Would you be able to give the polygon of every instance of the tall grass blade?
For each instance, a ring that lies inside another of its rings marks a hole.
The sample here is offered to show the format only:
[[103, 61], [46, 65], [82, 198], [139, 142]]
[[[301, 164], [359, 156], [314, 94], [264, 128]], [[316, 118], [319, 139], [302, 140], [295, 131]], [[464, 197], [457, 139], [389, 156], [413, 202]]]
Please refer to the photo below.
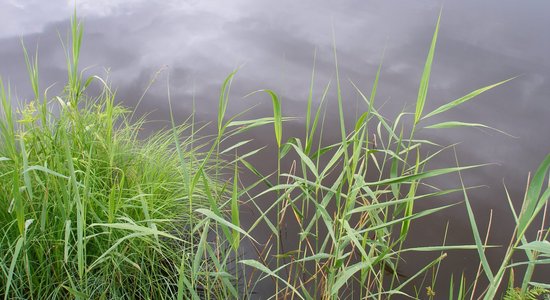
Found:
[[264, 89], [260, 90], [250, 93], [244, 97], [247, 97], [256, 93], [263, 92], [267, 93], [270, 97], [272, 101], [273, 108], [273, 112], [274, 130], [277, 144], [280, 149], [282, 141], [282, 121], [283, 121], [281, 109], [281, 104], [279, 99], [277, 95], [274, 91], [268, 89]]
[[472, 123], [456, 121], [446, 121], [448, 122], [443, 122], [424, 127], [424, 128], [435, 129], [447, 128], [466, 127], [476, 127], [490, 129], [506, 135], [512, 137], [514, 137], [505, 132], [500, 130], [483, 124], [477, 123]]
[[34, 60], [33, 58], [32, 61], [28, 54], [27, 50], [22, 40], [21, 43], [25, 59], [25, 61], [29, 78], [34, 95], [35, 99], [38, 100], [40, 96], [38, 76], [39, 76], [38, 67], [38, 49], [36, 49]]
[[431, 74], [431, 70], [434, 57], [439, 27], [441, 17], [441, 13], [440, 11], [436, 25], [431, 44], [425, 64], [423, 73], [422, 75], [417, 97], [415, 115], [414, 120], [414, 124], [416, 124], [420, 121], [424, 107], [427, 96], [428, 87]]
[[64, 245], [64, 262], [67, 263], [69, 258], [69, 252], [71, 245], [70, 246], [71, 227], [71, 220], [66, 220], [65, 223]]
[[366, 184], [370, 186], [381, 185], [393, 184], [394, 183], [409, 182], [413, 180], [416, 180], [433, 177], [465, 170], [474, 168], [478, 168], [482, 166], [486, 166], [488, 164], [481, 164], [479, 165], [475, 165], [463, 167], [455, 167], [438, 169], [429, 171], [421, 172], [417, 174], [407, 175], [401, 176], [394, 178], [385, 179], [373, 182], [367, 182]]
[[520, 249], [534, 251], [536, 251], [543, 255], [550, 256], [550, 242], [545, 240], [546, 241], [536, 241], [530, 242], [516, 248]]
[[294, 286], [284, 279], [279, 276], [261, 263], [255, 260], [249, 259], [245, 259], [247, 260], [241, 260], [240, 263], [254, 268], [266, 274], [283, 282], [289, 289], [293, 291], [296, 296], [301, 299], [304, 299], [301, 295], [294, 287]]
[[[231, 199], [231, 220], [233, 225], [240, 228], [239, 204], [238, 193], [238, 168], [236, 162], [234, 168], [233, 189]], [[232, 245], [235, 251], [238, 251], [240, 239], [240, 235], [238, 231], [233, 230], [233, 234]]]
[[20, 236], [22, 237], [19, 237], [16, 243], [11, 261], [9, 270], [7, 275], [7, 279], [4, 299], [7, 300], [9, 295], [9, 292], [13, 278], [14, 272], [16, 265], [18, 259], [22, 249], [22, 247], [25, 241], [25, 236]]
[[235, 70], [227, 76], [223, 83], [221, 87], [219, 99], [218, 112], [217, 117], [218, 115], [218, 133], [222, 134], [221, 133], [223, 125], [223, 122], [227, 108], [229, 98], [229, 94], [232, 81], [234, 77], [238, 70], [239, 69]]
[[255, 242], [257, 242], [256, 240], [245, 231], [239, 227], [227, 221], [221, 217], [217, 215], [211, 211], [207, 209], [204, 209], [200, 208], [202, 209], [198, 209], [195, 211], [227, 227], [236, 231], [250, 239]]
[[[526, 231], [528, 226], [535, 216], [535, 214], [537, 207], [541, 207], [549, 199], [544, 197], [539, 198], [542, 188], [550, 166], [550, 154], [548, 154], [540, 165], [532, 179], [527, 191], [526, 202], [522, 208], [522, 212], [519, 218], [517, 232], [517, 238], [520, 239]], [[543, 195], [547, 197], [549, 195]]]
[[371, 263], [367, 262], [360, 262], [350, 266], [346, 267], [339, 275], [334, 283], [331, 288], [331, 296], [335, 296], [342, 287], [344, 284], [348, 283], [349, 279], [356, 273], [363, 269], [367, 268], [371, 266]]
[[491, 85], [475, 90], [464, 96], [439, 107], [422, 117], [421, 119], [426, 119], [433, 116], [451, 109], [471, 99], [476, 97], [486, 91], [487, 91], [514, 79], [518, 77], [513, 77], [508, 79], [507, 79]]
[[484, 244], [481, 239], [481, 238], [474, 214], [465, 188], [462, 179], [461, 173], [459, 171], [459, 176], [463, 190], [463, 195], [467, 210], [469, 220], [477, 249], [480, 260], [483, 267], [484, 272], [489, 281], [492, 281], [494, 278], [494, 276], [489, 265], [487, 258], [484, 251]]

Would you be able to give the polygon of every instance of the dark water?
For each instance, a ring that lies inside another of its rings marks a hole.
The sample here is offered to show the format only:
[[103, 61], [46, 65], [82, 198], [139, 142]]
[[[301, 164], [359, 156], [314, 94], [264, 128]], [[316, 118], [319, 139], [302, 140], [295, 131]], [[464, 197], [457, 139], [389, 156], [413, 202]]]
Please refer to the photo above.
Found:
[[[153, 112], [151, 119], [168, 120], [167, 87], [169, 83], [178, 118], [183, 121], [192, 110], [192, 100], [194, 95], [198, 119], [206, 121], [216, 120], [218, 89], [225, 76], [237, 67], [241, 67], [234, 83], [228, 113], [233, 114], [259, 103], [250, 116], [268, 115], [271, 108], [268, 99], [257, 97], [241, 99], [248, 92], [264, 88], [274, 89], [281, 96], [284, 115], [302, 117], [307, 96], [314, 51], [317, 51], [317, 79], [315, 86], [317, 100], [328, 80], [334, 76], [332, 29], [334, 29], [347, 114], [353, 120], [358, 97], [348, 83], [348, 78], [368, 91], [385, 48], [385, 56], [379, 88], [379, 104], [385, 101], [383, 114], [393, 116], [404, 108], [413, 111], [423, 64], [442, 2], [430, 0], [418, 1], [216, 1], [90, 1], [79, 1], [78, 8], [85, 25], [81, 66], [94, 66], [90, 72], [105, 74], [107, 68], [112, 83], [118, 90], [118, 98], [129, 106], [134, 106], [156, 71], [165, 68], [139, 108], [139, 112]], [[520, 74], [517, 79], [433, 120], [437, 121], [452, 120], [483, 123], [507, 132], [518, 139], [490, 131], [473, 129], [425, 130], [420, 134], [444, 144], [462, 142], [457, 148], [462, 164], [491, 163], [496, 164], [466, 174], [466, 185], [487, 185], [470, 195], [481, 228], [485, 228], [490, 210], [494, 211], [491, 243], [505, 244], [509, 240], [513, 224], [502, 185], [504, 179], [514, 200], [521, 201], [528, 172], [534, 170], [550, 149], [550, 1], [454, 1], [448, 0], [444, 4], [440, 33], [425, 112], [480, 87]], [[31, 50], [38, 44], [42, 88], [65, 79], [64, 58], [59, 37], [66, 37], [73, 1], [31, 1], [1, 0], [0, 5], [0, 75], [15, 87], [18, 98], [23, 99], [31, 97], [20, 44], [21, 38]], [[449, 219], [450, 233], [446, 244], [472, 244], [470, 227], [465, 213], [463, 206], [416, 223], [412, 234], [416, 245], [438, 244], [443, 236], [445, 222]], [[441, 275], [441, 281], [448, 281], [450, 272], [475, 272], [478, 263], [475, 252], [450, 254]], [[271, 128], [252, 134], [258, 145], [273, 143]], [[270, 170], [276, 164], [265, 158], [274, 157], [267, 152], [257, 160], [263, 170]], [[286, 132], [303, 130], [299, 120], [285, 128]], [[497, 249], [489, 252], [489, 256], [495, 263], [503, 252]], [[547, 268], [538, 274], [540, 282], [550, 273]], [[425, 256], [412, 259], [418, 264], [430, 258]], [[451, 182], [440, 182], [449, 185], [457, 184], [456, 178]], [[334, 132], [327, 140], [335, 139], [338, 135]]]

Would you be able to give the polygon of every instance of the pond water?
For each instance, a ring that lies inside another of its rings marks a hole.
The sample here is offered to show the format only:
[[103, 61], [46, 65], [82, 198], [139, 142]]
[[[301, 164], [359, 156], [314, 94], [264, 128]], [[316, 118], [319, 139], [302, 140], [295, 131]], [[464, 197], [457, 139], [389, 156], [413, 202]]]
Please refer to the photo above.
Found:
[[[167, 85], [169, 87], [178, 119], [182, 121], [193, 111], [193, 98], [198, 119], [205, 122], [216, 120], [219, 85], [234, 68], [241, 67], [233, 84], [228, 114], [232, 115], [257, 104], [249, 117], [271, 114], [271, 105], [268, 99], [260, 96], [242, 99], [250, 91], [266, 88], [276, 91], [281, 98], [284, 115], [299, 118], [286, 126], [284, 131], [301, 130], [315, 51], [316, 71], [315, 94], [318, 103], [324, 85], [334, 76], [333, 37], [337, 48], [347, 114], [352, 119], [356, 118], [355, 106], [359, 99], [348, 80], [369, 91], [383, 53], [384, 59], [377, 99], [385, 115], [393, 116], [405, 109], [413, 111], [423, 65], [439, 12], [443, 4], [441, 25], [426, 107], [428, 111], [478, 88], [515, 76], [519, 77], [434, 120], [439, 121], [449, 120], [483, 123], [511, 134], [514, 138], [493, 131], [472, 129], [423, 130], [421, 134], [444, 144], [463, 142], [456, 147], [462, 164], [491, 163], [495, 164], [465, 173], [466, 185], [487, 185], [469, 195], [482, 228], [486, 228], [490, 209], [494, 212], [491, 243], [504, 244], [508, 242], [513, 226], [502, 184], [504, 179], [512, 198], [521, 201], [528, 172], [534, 170], [550, 150], [550, 33], [550, 2], [546, 1], [437, 1], [431, 0], [413, 1], [203, 1], [87, 0], [78, 2], [78, 12], [85, 24], [81, 66], [92, 66], [90, 72], [108, 74], [120, 100], [127, 106], [134, 106], [157, 71], [162, 70], [138, 109], [141, 113], [154, 111], [149, 118], [168, 121]], [[73, 8], [72, 1], [4, 0], [0, 2], [0, 75], [15, 87], [18, 99], [31, 97], [21, 46], [21, 39], [29, 49], [39, 48], [41, 87], [63, 82], [66, 74], [61, 38], [66, 36]], [[440, 242], [448, 219], [450, 234], [446, 244], [472, 244], [471, 233], [464, 206], [460, 206], [417, 223], [411, 238], [420, 246]], [[477, 269], [476, 253], [456, 253], [448, 256], [441, 280], [446, 282], [451, 271], [457, 275], [463, 269], [471, 273]], [[251, 133], [257, 145], [273, 144], [272, 128]], [[271, 170], [277, 163], [268, 150], [254, 161], [264, 170]], [[326, 141], [339, 138], [336, 130], [327, 130]], [[503, 250], [489, 251], [489, 257], [496, 262]], [[440, 184], [456, 185], [458, 179], [453, 177]], [[258, 288], [267, 296], [270, 287], [268, 283]], [[550, 277], [550, 270], [542, 270], [537, 277]], [[149, 130], [168, 125], [160, 122]], [[336, 120], [329, 116], [327, 124]], [[333, 94], [328, 101], [336, 101]]]

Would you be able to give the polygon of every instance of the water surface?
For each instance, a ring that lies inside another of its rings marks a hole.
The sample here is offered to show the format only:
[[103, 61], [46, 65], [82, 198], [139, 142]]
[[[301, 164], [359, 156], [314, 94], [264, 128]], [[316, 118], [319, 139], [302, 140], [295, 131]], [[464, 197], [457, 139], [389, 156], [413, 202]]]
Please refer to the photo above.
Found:
[[[193, 110], [193, 98], [198, 119], [205, 122], [216, 120], [219, 85], [234, 68], [241, 67], [233, 86], [228, 115], [258, 104], [249, 116], [269, 115], [270, 101], [261, 96], [242, 99], [248, 92], [265, 88], [273, 89], [281, 96], [284, 115], [302, 118], [305, 108], [314, 53], [316, 57], [315, 99], [318, 103], [324, 84], [334, 78], [333, 35], [336, 44], [349, 124], [356, 117], [356, 104], [361, 101], [348, 82], [353, 81], [365, 91], [369, 91], [377, 66], [385, 53], [377, 100], [384, 114], [392, 116], [405, 109], [413, 111], [423, 65], [442, 1], [270, 1], [147, 1], [143, 0], [101, 1], [78, 1], [78, 11], [85, 25], [81, 66], [92, 66], [90, 72], [108, 74], [121, 102], [133, 107], [157, 71], [163, 70], [137, 110], [141, 113], [154, 111], [150, 117], [159, 120], [168, 120], [167, 86], [169, 86], [178, 119], [182, 122]], [[433, 122], [448, 120], [483, 123], [504, 131], [519, 138], [514, 138], [491, 131], [471, 129], [425, 130], [420, 134], [446, 144], [461, 142], [457, 147], [461, 164], [490, 163], [496, 164], [464, 174], [467, 185], [487, 185], [470, 195], [481, 228], [485, 228], [490, 210], [494, 212], [491, 242], [504, 244], [508, 241], [513, 226], [502, 185], [505, 180], [513, 200], [521, 201], [528, 172], [534, 170], [550, 150], [550, 104], [550, 34], [550, 1], [451, 1], [445, 2], [426, 110], [430, 110], [480, 87], [520, 75], [516, 80], [482, 95], [472, 102], [434, 118]], [[66, 75], [64, 58], [60, 38], [66, 37], [73, 8], [72, 1], [27, 1], [5, 0], [0, 3], [0, 19], [4, 20], [0, 33], [0, 75], [15, 87], [18, 99], [26, 99], [32, 96], [26, 77], [21, 40], [31, 49], [39, 48], [41, 87], [63, 82]], [[447, 244], [473, 243], [464, 207], [460, 206], [453, 210], [416, 223], [413, 232], [415, 244], [426, 245], [441, 242], [445, 223], [449, 219], [450, 233]], [[446, 261], [441, 281], [447, 281], [450, 272], [474, 272], [478, 264], [475, 253], [453, 253]], [[268, 150], [255, 160], [266, 173], [275, 166], [274, 156]], [[274, 142], [270, 128], [250, 134], [259, 146]], [[302, 130], [303, 118], [285, 126], [285, 132]], [[337, 131], [328, 130], [327, 141], [338, 139]], [[437, 162], [448, 165], [454, 158], [448, 155]], [[502, 250], [490, 251], [491, 260], [496, 261]], [[456, 178], [449, 178], [441, 185], [456, 185]], [[327, 123], [335, 122], [335, 116], [329, 116]], [[538, 276], [550, 275], [547, 270]], [[336, 101], [333, 93], [329, 101]], [[430, 257], [419, 257], [419, 262]], [[167, 125], [161, 122], [155, 128]]]

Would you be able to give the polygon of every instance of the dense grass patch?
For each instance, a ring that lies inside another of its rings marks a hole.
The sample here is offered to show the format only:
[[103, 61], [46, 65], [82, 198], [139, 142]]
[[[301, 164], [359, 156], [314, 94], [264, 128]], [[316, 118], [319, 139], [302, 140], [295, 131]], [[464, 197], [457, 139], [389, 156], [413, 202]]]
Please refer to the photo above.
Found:
[[[14, 111], [8, 87], [0, 81], [2, 108], [0, 139], [0, 294], [4, 299], [91, 298], [169, 299], [203, 293], [207, 287], [210, 294], [216, 294], [215, 280], [203, 281], [207, 274], [191, 273], [200, 233], [207, 225], [195, 216], [194, 209], [209, 207], [202, 181], [195, 186], [193, 193], [185, 183], [200, 169], [204, 179], [210, 182], [210, 196], [221, 199], [216, 183], [206, 176], [215, 165], [209, 162], [203, 164], [203, 156], [192, 148], [191, 139], [180, 139], [187, 126], [177, 126], [172, 130], [159, 132], [145, 139], [137, 139], [144, 120], [130, 122], [129, 110], [114, 104], [115, 95], [106, 83], [97, 76], [83, 83], [77, 70], [81, 27], [74, 22], [72, 47], [68, 57], [69, 81], [62, 94], [54, 97], [39, 92], [36, 58], [26, 56], [35, 99]], [[97, 96], [88, 95], [86, 89], [93, 83], [103, 88]], [[200, 262], [194, 269], [208, 272], [210, 263]]]

